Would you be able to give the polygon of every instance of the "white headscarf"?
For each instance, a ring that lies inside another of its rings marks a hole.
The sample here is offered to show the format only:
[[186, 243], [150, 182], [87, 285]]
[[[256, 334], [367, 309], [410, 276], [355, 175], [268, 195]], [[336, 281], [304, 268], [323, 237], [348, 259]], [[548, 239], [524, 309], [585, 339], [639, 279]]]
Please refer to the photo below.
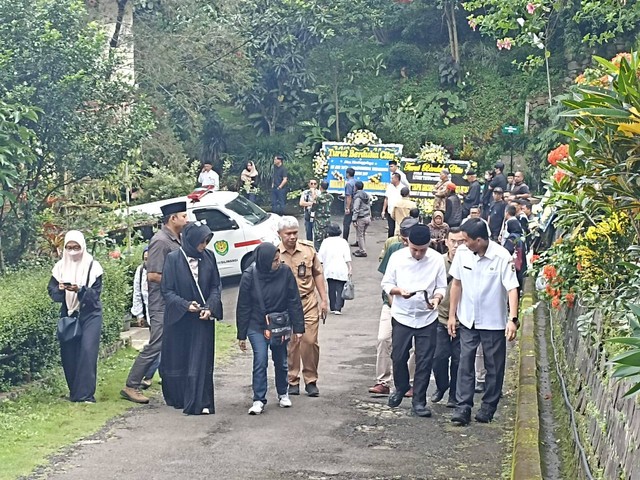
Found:
[[[98, 277], [104, 273], [100, 263], [94, 260], [89, 274], [89, 268], [94, 258], [86, 251], [86, 243], [83, 235], [80, 231], [72, 230], [65, 235], [64, 242], [64, 248], [70, 242], [76, 242], [82, 249], [78, 252], [73, 252], [63, 249], [63, 256], [61, 260], [57, 262], [52, 271], [53, 277], [60, 283], [69, 283], [77, 285], [80, 289], [84, 286], [89, 287], [93, 285]], [[65, 291], [65, 296], [67, 308], [69, 314], [79, 311], [80, 306], [78, 296], [76, 292]], [[89, 276], [87, 283], [87, 273]]]

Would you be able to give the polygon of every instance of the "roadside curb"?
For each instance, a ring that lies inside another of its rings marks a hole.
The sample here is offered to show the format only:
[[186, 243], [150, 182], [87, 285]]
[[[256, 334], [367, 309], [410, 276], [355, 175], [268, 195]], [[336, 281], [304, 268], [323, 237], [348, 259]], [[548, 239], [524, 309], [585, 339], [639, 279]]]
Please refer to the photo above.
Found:
[[[539, 446], [539, 437], [540, 431], [537, 386], [537, 362], [533, 312], [529, 312], [523, 315], [520, 342], [518, 392], [516, 406], [516, 418], [514, 439], [512, 473], [510, 477], [514, 480], [542, 480], [541, 461]], [[533, 302], [533, 295], [529, 288], [522, 301], [523, 311], [529, 309]]]

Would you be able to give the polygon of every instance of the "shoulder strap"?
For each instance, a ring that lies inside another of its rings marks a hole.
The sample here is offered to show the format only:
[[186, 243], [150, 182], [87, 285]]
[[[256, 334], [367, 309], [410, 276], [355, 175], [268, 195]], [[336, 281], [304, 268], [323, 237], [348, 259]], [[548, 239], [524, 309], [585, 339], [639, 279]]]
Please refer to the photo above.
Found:
[[266, 315], [266, 310], [262, 291], [259, 279], [258, 280], [257, 269], [254, 263], [251, 267], [252, 276], [254, 289], [255, 289], [256, 295], [260, 309], [262, 310], [263, 315]]
[[87, 274], [87, 277], [85, 285], [88, 289], [90, 287], [89, 283], [90, 275], [94, 261], [92, 260], [90, 263]]

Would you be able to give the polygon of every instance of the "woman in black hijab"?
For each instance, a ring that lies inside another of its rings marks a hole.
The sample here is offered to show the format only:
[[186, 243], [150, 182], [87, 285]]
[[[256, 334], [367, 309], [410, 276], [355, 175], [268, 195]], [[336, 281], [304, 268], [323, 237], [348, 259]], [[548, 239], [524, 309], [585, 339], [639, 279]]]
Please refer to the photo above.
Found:
[[[267, 325], [265, 317], [266, 313], [288, 312], [292, 326], [294, 341], [299, 341], [304, 331], [304, 318], [300, 296], [294, 276], [289, 268], [281, 264], [279, 251], [272, 243], [261, 243], [254, 252], [255, 264], [243, 272], [240, 284], [236, 311], [237, 333], [240, 349], [246, 352], [246, 340], [248, 336], [253, 352], [253, 373], [252, 378], [253, 404], [248, 413], [252, 415], [262, 414], [266, 403], [267, 383], [268, 351], [270, 347], [275, 371], [275, 381], [280, 407], [286, 408], [292, 406], [288, 394], [288, 380], [287, 349], [288, 341], [274, 345], [264, 336]], [[261, 290], [265, 311], [262, 310], [256, 291], [257, 281]]]
[[161, 287], [166, 304], [165, 309], [162, 354], [160, 369], [163, 393], [166, 403], [174, 408], [183, 409], [183, 413], [193, 415], [215, 413], [213, 375], [214, 365], [215, 326], [214, 321], [222, 319], [221, 284], [214, 253], [205, 248], [213, 236], [208, 226], [195, 223], [190, 223], [182, 230], [182, 248], [168, 254], [164, 264]]

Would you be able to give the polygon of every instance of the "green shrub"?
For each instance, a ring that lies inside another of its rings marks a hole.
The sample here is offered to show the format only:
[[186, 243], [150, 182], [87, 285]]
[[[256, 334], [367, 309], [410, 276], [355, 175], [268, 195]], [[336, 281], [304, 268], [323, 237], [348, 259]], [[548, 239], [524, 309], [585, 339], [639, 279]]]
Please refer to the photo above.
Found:
[[423, 71], [425, 64], [425, 54], [416, 45], [403, 43], [397, 43], [391, 47], [386, 57], [386, 62], [389, 72], [398, 71], [404, 67], [408, 70], [410, 74], [418, 74]]
[[[47, 286], [51, 277], [50, 268], [43, 268], [10, 273], [0, 277], [0, 391], [4, 391], [12, 386], [38, 378], [47, 369], [59, 362], [59, 346], [56, 336], [56, 327], [59, 316], [60, 304], [52, 302], [47, 293]], [[130, 305], [131, 291], [131, 272], [126, 262], [110, 259], [103, 259], [99, 261], [104, 269], [102, 298], [103, 306], [103, 315], [102, 346], [111, 345], [117, 340], [122, 327], [123, 315]]]

